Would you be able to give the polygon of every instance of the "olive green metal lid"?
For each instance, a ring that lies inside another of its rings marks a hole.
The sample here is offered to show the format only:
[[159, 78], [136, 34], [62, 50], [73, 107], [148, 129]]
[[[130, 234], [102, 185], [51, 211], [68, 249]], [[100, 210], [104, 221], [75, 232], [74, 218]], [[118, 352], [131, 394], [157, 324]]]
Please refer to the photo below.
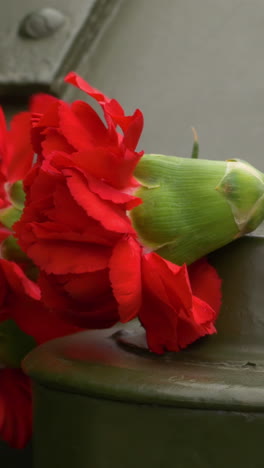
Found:
[[264, 237], [260, 234], [243, 238], [211, 255], [210, 260], [217, 268], [220, 275], [223, 279], [223, 305], [217, 325], [218, 334], [200, 340], [182, 352], [157, 356], [147, 350], [143, 329], [136, 322], [106, 330], [86, 331], [44, 344], [29, 354], [24, 361], [24, 369], [32, 378], [41, 384], [58, 390], [109, 399], [169, 406], [254, 411], [264, 411], [264, 313], [263, 309]]

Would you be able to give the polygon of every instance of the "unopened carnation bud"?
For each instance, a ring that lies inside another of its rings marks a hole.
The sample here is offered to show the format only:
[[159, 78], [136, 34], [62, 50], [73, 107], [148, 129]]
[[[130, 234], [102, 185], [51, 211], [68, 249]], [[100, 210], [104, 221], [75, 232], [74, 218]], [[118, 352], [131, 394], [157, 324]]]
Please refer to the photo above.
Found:
[[176, 264], [191, 263], [214, 250], [255, 229], [264, 220], [264, 185], [263, 174], [247, 163], [239, 160], [231, 160], [223, 162], [198, 159], [191, 159], [158, 155], [145, 155], [137, 165], [134, 175], [142, 186], [135, 192], [144, 202], [132, 210], [131, 215], [132, 222], [143, 245]]

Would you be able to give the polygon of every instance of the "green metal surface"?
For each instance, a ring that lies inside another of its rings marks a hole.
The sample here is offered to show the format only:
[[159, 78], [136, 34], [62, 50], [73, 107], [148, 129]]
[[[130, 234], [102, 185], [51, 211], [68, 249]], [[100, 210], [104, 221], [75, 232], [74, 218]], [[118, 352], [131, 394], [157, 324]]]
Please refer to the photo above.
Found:
[[[124, 326], [117, 326], [113, 329], [83, 332], [47, 343], [34, 350], [24, 360], [24, 369], [35, 381], [35, 467], [43, 468], [48, 455], [57, 451], [55, 458], [50, 456], [50, 468], [56, 468], [59, 458], [67, 468], [91, 466], [98, 468], [114, 467], [121, 468], [137, 465], [143, 468], [163, 467], [175, 460], [174, 466], [182, 468], [210, 467], [217, 468], [223, 465], [257, 468], [263, 465], [261, 438], [264, 428], [264, 325], [262, 301], [263, 295], [264, 236], [246, 237], [214, 253], [211, 258], [223, 279], [223, 306], [218, 322], [218, 334], [203, 339], [181, 352], [157, 356], [147, 350], [144, 334], [135, 322]], [[130, 443], [134, 454], [126, 459], [127, 448]]]
[[10, 447], [2, 441], [0, 439], [0, 466], [4, 468], [33, 468], [32, 455], [32, 445], [28, 444], [26, 448], [22, 449], [14, 449]]
[[0, 77], [0, 93], [3, 97], [25, 94], [29, 95], [34, 91], [44, 90], [53, 93], [60, 93], [63, 82], [64, 74], [77, 63], [80, 57], [87, 52], [93, 41], [107, 19], [113, 15], [119, 0], [75, 0], [75, 2], [68, 2], [64, 0], [54, 0], [45, 4], [40, 0], [9, 0], [1, 10], [0, 31], [0, 58], [1, 62]]
[[35, 468], [116, 468], [163, 468], [167, 467], [180, 468], [221, 468], [225, 466], [229, 468], [239, 467], [244, 468], [263, 468], [263, 444], [264, 414], [255, 414], [209, 410], [193, 410], [182, 408], [161, 407], [156, 405], [131, 404], [118, 401], [108, 401], [87, 396], [60, 392], [37, 385], [35, 389], [35, 435], [34, 440]]

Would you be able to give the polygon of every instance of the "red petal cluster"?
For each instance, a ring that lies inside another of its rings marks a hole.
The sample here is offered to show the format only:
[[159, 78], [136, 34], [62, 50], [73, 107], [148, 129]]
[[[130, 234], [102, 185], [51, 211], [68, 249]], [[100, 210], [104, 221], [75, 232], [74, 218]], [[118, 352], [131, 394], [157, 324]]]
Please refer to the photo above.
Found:
[[78, 100], [71, 105], [55, 99], [49, 103], [45, 113], [34, 119], [33, 138], [35, 149], [38, 153], [38, 164], [32, 169], [25, 182], [27, 197], [26, 205], [22, 218], [16, 225], [16, 231], [21, 247], [41, 270], [39, 281], [43, 300], [48, 307], [75, 325], [90, 328], [108, 327], [120, 320], [126, 322], [138, 316], [146, 331], [149, 349], [160, 354], [166, 350], [177, 351], [203, 335], [215, 332], [214, 324], [220, 305], [220, 281], [213, 268], [204, 261], [192, 267], [189, 274], [185, 266], [177, 266], [153, 253], [145, 254], [129, 219], [128, 212], [142, 201], [131, 194], [131, 189], [136, 183], [133, 177], [133, 171], [142, 154], [135, 151], [143, 124], [142, 113], [138, 110], [131, 116], [126, 116], [120, 105], [89, 85], [76, 74], [70, 73], [65, 80], [76, 86], [97, 101], [103, 110], [104, 123], [89, 104]]
[[[33, 337], [38, 344], [57, 337], [76, 332], [79, 328], [62, 320], [43, 305], [39, 286], [32, 281], [28, 279], [21, 267], [26, 269], [29, 265], [27, 261], [19, 265], [1, 258], [0, 263], [0, 323], [6, 320], [14, 320], [20, 329], [25, 333]], [[12, 203], [10, 196], [10, 188], [14, 182], [24, 178], [32, 166], [33, 150], [31, 143], [31, 112], [24, 112], [16, 115], [11, 121], [10, 130], [7, 129], [4, 114], [0, 107], [0, 210], [9, 207]], [[20, 448], [28, 441], [31, 435], [31, 392], [29, 379], [19, 369], [0, 369], [0, 436], [13, 447]], [[36, 95], [34, 99], [32, 105], [34, 111], [46, 110], [56, 99], [46, 95]], [[8, 237], [12, 232], [0, 224], [0, 243]], [[2, 341], [1, 347], [5, 346]]]
[[117, 305], [109, 279], [109, 264], [114, 246], [125, 235], [137, 236], [127, 215], [127, 211], [141, 203], [140, 199], [129, 194], [130, 188], [137, 184], [133, 178], [133, 171], [142, 154], [135, 151], [136, 146], [143, 126], [143, 117], [139, 109], [131, 116], [126, 116], [121, 106], [84, 82], [80, 77], [72, 73], [65, 79], [82, 89], [99, 103], [103, 111], [104, 123], [91, 106], [81, 100], [69, 105], [62, 101], [54, 99], [50, 101], [45, 113], [34, 118], [33, 135], [33, 142], [38, 155], [38, 163], [28, 175], [25, 181], [27, 200], [23, 216], [16, 226], [16, 230], [21, 247], [41, 270], [39, 281], [44, 302], [51, 308], [59, 311], [72, 322], [89, 328], [110, 326], [119, 320]]
[[122, 238], [115, 247], [110, 264], [110, 278], [115, 297], [119, 305], [118, 309], [120, 320], [125, 323], [137, 316], [146, 330], [146, 335], [149, 348], [156, 353], [161, 354], [167, 351], [178, 351], [206, 334], [211, 334], [217, 332], [214, 326], [221, 304], [221, 282], [214, 268], [203, 259], [190, 266], [189, 273], [186, 266], [178, 266], [164, 259], [155, 253], [143, 254], [142, 249], [134, 238]]
[[[143, 128], [143, 114], [137, 109], [132, 116], [125, 116], [124, 110], [116, 100], [110, 99], [94, 88], [87, 84], [84, 80], [74, 73], [70, 73], [64, 80], [78, 87], [98, 102], [102, 109], [106, 126], [96, 112], [88, 103], [81, 101], [76, 101], [70, 105], [60, 100], [53, 98], [47, 101], [47, 110], [43, 115], [39, 114], [35, 119], [32, 135], [32, 139], [35, 151], [39, 156], [39, 160], [48, 156], [56, 150], [63, 152], [85, 162], [85, 169], [90, 175], [103, 180], [112, 186], [120, 189], [133, 184], [132, 173], [143, 153], [134, 152]], [[35, 110], [38, 106], [38, 102], [32, 100]], [[122, 133], [118, 132], [117, 127], [121, 129]], [[42, 99], [39, 106], [42, 107]]]
[[14, 320], [21, 330], [34, 338], [37, 344], [40, 344], [54, 338], [76, 332], [80, 329], [64, 321], [58, 317], [48, 309], [44, 305], [41, 301], [41, 293], [38, 285], [29, 279], [17, 264], [0, 258], [0, 323], [4, 320], [10, 319]]
[[[40, 291], [38, 285], [27, 278], [21, 268], [16, 264], [1, 258], [0, 263], [0, 322], [11, 319], [15, 321], [19, 328], [25, 333], [33, 337], [38, 345], [54, 338], [73, 333], [79, 330], [77, 327], [65, 322], [45, 307], [40, 300]], [[32, 430], [31, 425], [31, 392], [29, 379], [19, 369], [0, 369], [0, 437], [7, 442], [13, 447], [20, 448], [24, 446], [30, 438]]]
[[[22, 112], [16, 115], [11, 121], [9, 131], [7, 128], [5, 117], [2, 109], [0, 106], [0, 210], [9, 207], [11, 204], [9, 193], [10, 188], [13, 183], [24, 178], [26, 174], [32, 165], [33, 155], [33, 150], [30, 137], [30, 112]], [[8, 229], [0, 223], [0, 242], [1, 242], [10, 235], [10, 230]]]
[[30, 112], [23, 112], [15, 116], [12, 120], [10, 126], [10, 130], [7, 129], [5, 118], [2, 108], [0, 106], [0, 209], [10, 205], [5, 184], [15, 182], [24, 178], [26, 174], [32, 165], [33, 155], [33, 151], [30, 139]]
[[[6, 182], [12, 183], [23, 179], [32, 165], [33, 155], [33, 149], [31, 143], [30, 133], [31, 123], [31, 117], [30, 112], [22, 112], [15, 115], [10, 124], [10, 130], [7, 129], [5, 118], [2, 108], [0, 106], [0, 175], [1, 185]], [[1, 209], [4, 205], [3, 200], [2, 202]]]

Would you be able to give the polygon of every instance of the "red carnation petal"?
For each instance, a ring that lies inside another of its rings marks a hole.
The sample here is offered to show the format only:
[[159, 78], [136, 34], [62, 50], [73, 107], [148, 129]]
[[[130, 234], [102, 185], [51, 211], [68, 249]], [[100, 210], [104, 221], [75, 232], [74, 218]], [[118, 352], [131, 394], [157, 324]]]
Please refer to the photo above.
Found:
[[[51, 175], [51, 170], [46, 172], [44, 170], [40, 169], [38, 165], [35, 165], [28, 174], [24, 182], [24, 188], [26, 192], [27, 196], [26, 211], [29, 206], [29, 212], [40, 202], [47, 203], [47, 201], [52, 194], [57, 183], [61, 182], [62, 176], [58, 173], [52, 173]], [[40, 211], [38, 207], [39, 216], [44, 208], [44, 204]], [[46, 205], [49, 206], [50, 202]]]
[[[98, 146], [98, 142], [100, 142], [100, 146], [108, 145], [111, 141], [109, 137], [109, 133], [106, 127], [103, 122], [100, 118], [97, 113], [88, 103], [81, 101], [74, 101], [71, 106], [72, 111], [82, 124], [86, 126], [86, 131], [89, 132], [89, 139], [92, 143], [94, 145]], [[117, 140], [115, 137], [115, 143]]]
[[[111, 117], [111, 120], [113, 120], [114, 126], [119, 125], [119, 123], [115, 121], [115, 117], [116, 119], [120, 118], [122, 123], [122, 119], [123, 117], [126, 121], [126, 117], [123, 109], [119, 102], [116, 100], [107, 98], [108, 100], [104, 102], [101, 102], [101, 105], [107, 115]], [[130, 117], [129, 115], [128, 118]]]
[[[43, 300], [47, 306], [59, 312], [64, 319], [77, 326], [87, 328], [106, 328], [115, 324], [119, 319], [117, 309], [117, 304], [111, 292], [110, 285], [108, 282], [108, 290], [104, 282], [105, 274], [105, 270], [93, 275], [85, 274], [74, 278], [72, 274], [68, 280], [61, 277], [56, 277], [53, 275], [46, 275], [41, 272], [40, 279], [40, 284]], [[82, 302], [84, 292], [83, 288], [88, 277], [88, 275], [93, 285], [100, 289], [102, 285], [97, 279], [102, 274], [101, 279], [103, 283], [103, 287], [100, 294], [97, 288], [98, 297], [94, 297], [94, 292], [90, 289], [91, 295], [90, 300]]]
[[46, 113], [51, 105], [56, 102], [60, 100], [59, 99], [51, 95], [44, 93], [39, 93], [32, 96], [31, 95], [29, 106], [31, 112], [34, 113], [39, 113], [43, 114]]
[[102, 200], [97, 194], [91, 192], [87, 183], [80, 173], [72, 169], [66, 169], [63, 171], [67, 179], [67, 184], [71, 193], [75, 200], [86, 212], [90, 216], [98, 221], [107, 229], [111, 231], [123, 233], [134, 233], [131, 223], [124, 210], [118, 206], [106, 200]]
[[130, 237], [129, 238], [125, 237], [118, 242], [113, 250], [113, 253], [109, 264], [110, 272], [110, 278], [114, 295], [119, 305], [119, 314], [121, 322], [126, 322], [136, 317], [141, 305], [141, 249], [137, 241]]
[[45, 135], [42, 135], [43, 130], [48, 128], [52, 128], [57, 129], [59, 126], [59, 110], [62, 101], [56, 100], [49, 105], [44, 114], [39, 116], [32, 129], [31, 134], [31, 138], [33, 147], [36, 153], [40, 155], [42, 151], [42, 143], [45, 139]]
[[47, 307], [51, 310], [55, 311], [64, 312], [70, 307], [71, 303], [67, 295], [61, 293], [61, 289], [59, 285], [53, 279], [53, 275], [47, 275], [45, 272], [41, 271], [38, 279], [38, 283], [40, 287], [42, 295], [42, 300]]
[[75, 275], [69, 275], [63, 285], [64, 290], [69, 293], [71, 297], [81, 302], [88, 304], [89, 302], [93, 302], [99, 299], [103, 295], [109, 292], [110, 288], [109, 275], [109, 269], [105, 269], [94, 272]]
[[[118, 189], [127, 187], [131, 185], [136, 186], [140, 185], [134, 182], [132, 176], [135, 166], [143, 154], [142, 152], [138, 154], [128, 150], [126, 150], [124, 155], [121, 156], [118, 149], [109, 147], [105, 149], [100, 148], [87, 151], [68, 154], [61, 151], [55, 151], [46, 156], [46, 160], [42, 164], [42, 170], [48, 173], [55, 170], [55, 168], [60, 171], [64, 168], [75, 168], [82, 172], [84, 172], [87, 177], [92, 176]], [[114, 153], [118, 150], [117, 154]]]
[[131, 185], [131, 179], [135, 168], [143, 153], [136, 153], [126, 150], [124, 155], [120, 156], [116, 148], [108, 147], [110, 148], [95, 148], [92, 150], [83, 152], [79, 152], [74, 155], [74, 162], [90, 174], [100, 179], [104, 179], [105, 182], [119, 189], [121, 189]]
[[65, 102], [58, 99], [56, 99], [52, 102], [51, 102], [41, 117], [37, 125], [39, 127], [43, 129], [50, 128], [59, 128], [59, 115], [60, 107], [62, 106], [64, 107], [68, 105]]
[[163, 354], [166, 350], [175, 351], [179, 351], [179, 347], [177, 337], [178, 316], [174, 309], [169, 306], [168, 304], [157, 297], [154, 297], [150, 290], [143, 286], [142, 305], [139, 315], [140, 320], [146, 331], [146, 336], [149, 349], [158, 354]]
[[185, 265], [179, 266], [169, 261], [154, 253], [150, 253], [145, 256], [145, 262], [147, 262], [149, 266], [148, 268], [159, 272], [158, 276], [163, 285], [168, 300], [171, 305], [177, 305], [180, 303], [187, 310], [191, 309], [192, 305], [192, 293], [188, 275], [187, 267]]
[[60, 121], [60, 129], [70, 145], [74, 147], [77, 150], [83, 150], [91, 148], [94, 146], [94, 140], [93, 136], [85, 126], [85, 122], [81, 122], [68, 104], [64, 103], [59, 109]]
[[52, 152], [56, 151], [60, 151], [64, 152], [69, 153], [71, 154], [74, 150], [74, 148], [70, 145], [66, 139], [57, 129], [50, 128], [43, 132], [42, 131], [43, 138], [45, 135], [45, 139], [42, 142], [41, 147], [42, 145], [43, 155], [45, 157], [49, 156]]
[[127, 194], [110, 186], [99, 179], [91, 176], [87, 176], [87, 180], [88, 180], [91, 191], [99, 195], [101, 199], [111, 201], [116, 204], [123, 204], [126, 209], [130, 209], [142, 203], [141, 199], [132, 195]]
[[90, 225], [88, 229], [87, 222], [89, 225], [89, 220], [87, 219], [87, 215], [83, 208], [78, 205], [71, 195], [69, 191], [67, 186], [62, 184], [57, 184], [54, 191], [53, 196], [54, 207], [46, 211], [47, 216], [50, 220], [54, 220], [55, 222], [64, 224], [65, 228], [67, 226], [74, 232], [81, 232], [90, 229]]
[[8, 147], [7, 130], [5, 116], [2, 108], [0, 105], [0, 151], [1, 159], [7, 157], [8, 151]]
[[8, 443], [11, 447], [19, 449], [23, 448], [30, 439], [32, 432], [32, 413], [31, 388], [30, 379], [21, 372], [23, 371], [16, 369], [0, 369], [0, 437]]
[[35, 264], [43, 269], [48, 273], [60, 274], [75, 273], [83, 273], [89, 271], [94, 271], [107, 268], [111, 251], [108, 247], [99, 246], [97, 245], [63, 241], [59, 240], [58, 241], [54, 240], [45, 241], [39, 240], [37, 244], [34, 244], [28, 247], [27, 254], [35, 263]]
[[118, 124], [123, 131], [124, 135], [123, 141], [123, 145], [131, 150], [135, 150], [142, 132], [144, 123], [144, 120], [142, 112], [138, 108], [132, 116], [125, 116], [121, 117], [112, 115], [111, 116], [116, 124]]
[[211, 308], [211, 306], [206, 302], [199, 298], [195, 296], [193, 296], [193, 300], [192, 315], [195, 322], [198, 326], [201, 325], [206, 327], [208, 323], [209, 324], [213, 322], [214, 323], [217, 315], [215, 310]]
[[[185, 265], [180, 267], [169, 262], [163, 259], [154, 253], [143, 256], [142, 265], [142, 306], [139, 313], [139, 317], [146, 330], [148, 344], [151, 350], [158, 353], [162, 353], [166, 350], [175, 351], [185, 347], [205, 334], [210, 334], [215, 332], [214, 322], [216, 318], [216, 311], [205, 301], [198, 297], [194, 296]], [[197, 279], [194, 269], [192, 278], [196, 286], [204, 286], [204, 279]], [[202, 270], [198, 271], [202, 276]]]
[[76, 73], [75, 72], [71, 72], [65, 77], [64, 81], [71, 84], [75, 86], [89, 95], [99, 102], [101, 104], [106, 104], [104, 103], [110, 102], [110, 98], [109, 98], [101, 92], [87, 83], [87, 82]]
[[120, 104], [115, 100], [109, 98], [95, 88], [91, 86], [77, 74], [73, 72], [71, 72], [66, 76], [65, 81], [74, 85], [86, 93], [98, 102], [104, 110], [106, 120], [108, 124], [111, 136], [115, 135], [114, 129], [118, 124], [124, 133], [123, 143], [129, 148], [134, 150], [137, 144], [143, 128], [143, 116], [140, 110], [136, 110], [133, 116], [125, 116], [124, 111]]
[[15, 293], [28, 296], [36, 300], [40, 300], [40, 292], [38, 286], [32, 281], [28, 278], [26, 276], [20, 267], [15, 263], [7, 260], [1, 259], [0, 262], [0, 266], [10, 287]]
[[188, 267], [188, 270], [193, 294], [209, 304], [218, 316], [219, 310], [220, 312], [222, 294], [221, 289], [222, 282], [215, 268], [209, 264], [206, 259], [202, 259], [197, 261]]
[[[42, 240], [60, 240], [71, 241], [81, 243], [85, 243], [98, 244], [108, 246], [112, 246], [119, 238], [121, 236], [117, 233], [107, 231], [96, 221], [91, 218], [87, 220], [85, 232], [75, 232], [68, 228], [68, 229], [62, 224], [50, 222], [40, 223], [42, 224], [32, 223], [27, 227], [27, 239], [31, 238], [31, 242], [33, 242], [37, 239]], [[25, 235], [25, 230], [20, 236], [22, 245]]]
[[[168, 295], [161, 277], [158, 272], [159, 272], [159, 268], [157, 268], [156, 261], [159, 256], [154, 253], [149, 253], [151, 254], [144, 255], [142, 259], [142, 280], [145, 288], [151, 290], [154, 296], [155, 297], [160, 298], [164, 302], [170, 305], [170, 301]], [[160, 257], [161, 261], [165, 260]]]
[[1, 222], [0, 225], [0, 243], [1, 243], [8, 237], [12, 234], [12, 231], [8, 230], [6, 227], [2, 226], [1, 227]]
[[12, 308], [10, 315], [12, 318], [23, 332], [33, 337], [39, 345], [40, 344], [55, 338], [68, 335], [79, 331], [79, 328], [67, 322], [57, 315], [51, 310], [46, 308], [41, 302], [32, 300], [26, 297], [22, 300], [18, 301], [13, 301]]
[[23, 112], [18, 114], [12, 119], [11, 124], [11, 128], [9, 133], [9, 137], [12, 145], [12, 151], [9, 152], [9, 157], [5, 161], [7, 176], [8, 181], [12, 183], [16, 181], [21, 180], [25, 177], [32, 165], [33, 157], [33, 149], [31, 144], [30, 131], [31, 127], [30, 122], [30, 114], [27, 112]]
[[7, 279], [5, 274], [2, 268], [0, 266], [0, 322], [9, 318], [9, 312], [5, 306], [6, 304], [6, 298], [8, 294], [9, 287]]
[[[143, 202], [141, 199], [132, 195], [123, 192], [111, 186], [103, 181], [102, 173], [99, 178], [95, 177], [87, 171], [87, 152], [81, 153], [74, 153], [70, 155], [62, 151], [56, 151], [51, 154], [42, 163], [41, 169], [38, 174], [38, 177], [48, 177], [50, 180], [50, 172], [56, 170], [61, 171], [64, 169], [76, 168], [79, 172], [83, 174], [88, 181], [91, 191], [99, 195], [104, 200], [108, 200], [113, 202], [116, 204], [124, 205], [124, 208], [131, 209]], [[36, 184], [38, 189], [40, 183], [39, 179]], [[44, 180], [44, 188], [46, 184]], [[68, 201], [70, 196], [68, 194]], [[63, 201], [65, 197], [62, 197]], [[47, 191], [45, 191], [46, 196]]]
[[[108, 131], [93, 108], [84, 102], [77, 101], [72, 104], [72, 107], [66, 106], [61, 106], [60, 111], [60, 128], [67, 140], [76, 150], [81, 151], [92, 149], [96, 146], [102, 146], [111, 144]], [[117, 138], [116, 140], [112, 143], [117, 143]]]
[[179, 333], [179, 343], [181, 348], [185, 348], [191, 343], [207, 334], [211, 334], [217, 332], [214, 325], [216, 318], [216, 311], [211, 308], [209, 304], [197, 297], [193, 296], [192, 317], [187, 317], [184, 313], [180, 314], [178, 327]]
[[[168, 262], [154, 253], [143, 256], [142, 263], [142, 306], [139, 313], [140, 320], [146, 331], [147, 340], [150, 350], [161, 355], [165, 350], [178, 351], [179, 348], [177, 332], [178, 320], [178, 311], [176, 310], [179, 305], [177, 299], [175, 304], [171, 304], [171, 300], [165, 286], [166, 281], [170, 276], [174, 277], [173, 272], [167, 266]], [[160, 265], [164, 262], [165, 268], [165, 277], [163, 277], [164, 271], [160, 274]], [[174, 264], [175, 273], [180, 272], [181, 268]], [[176, 280], [174, 286], [176, 289]]]
[[111, 327], [117, 323], [119, 319], [117, 308], [117, 304], [114, 298], [110, 294], [105, 297], [101, 298], [101, 300], [97, 301], [93, 304], [89, 304], [89, 307], [85, 306], [72, 308], [64, 312], [63, 316], [77, 326], [84, 328], [93, 329], [102, 329]]

